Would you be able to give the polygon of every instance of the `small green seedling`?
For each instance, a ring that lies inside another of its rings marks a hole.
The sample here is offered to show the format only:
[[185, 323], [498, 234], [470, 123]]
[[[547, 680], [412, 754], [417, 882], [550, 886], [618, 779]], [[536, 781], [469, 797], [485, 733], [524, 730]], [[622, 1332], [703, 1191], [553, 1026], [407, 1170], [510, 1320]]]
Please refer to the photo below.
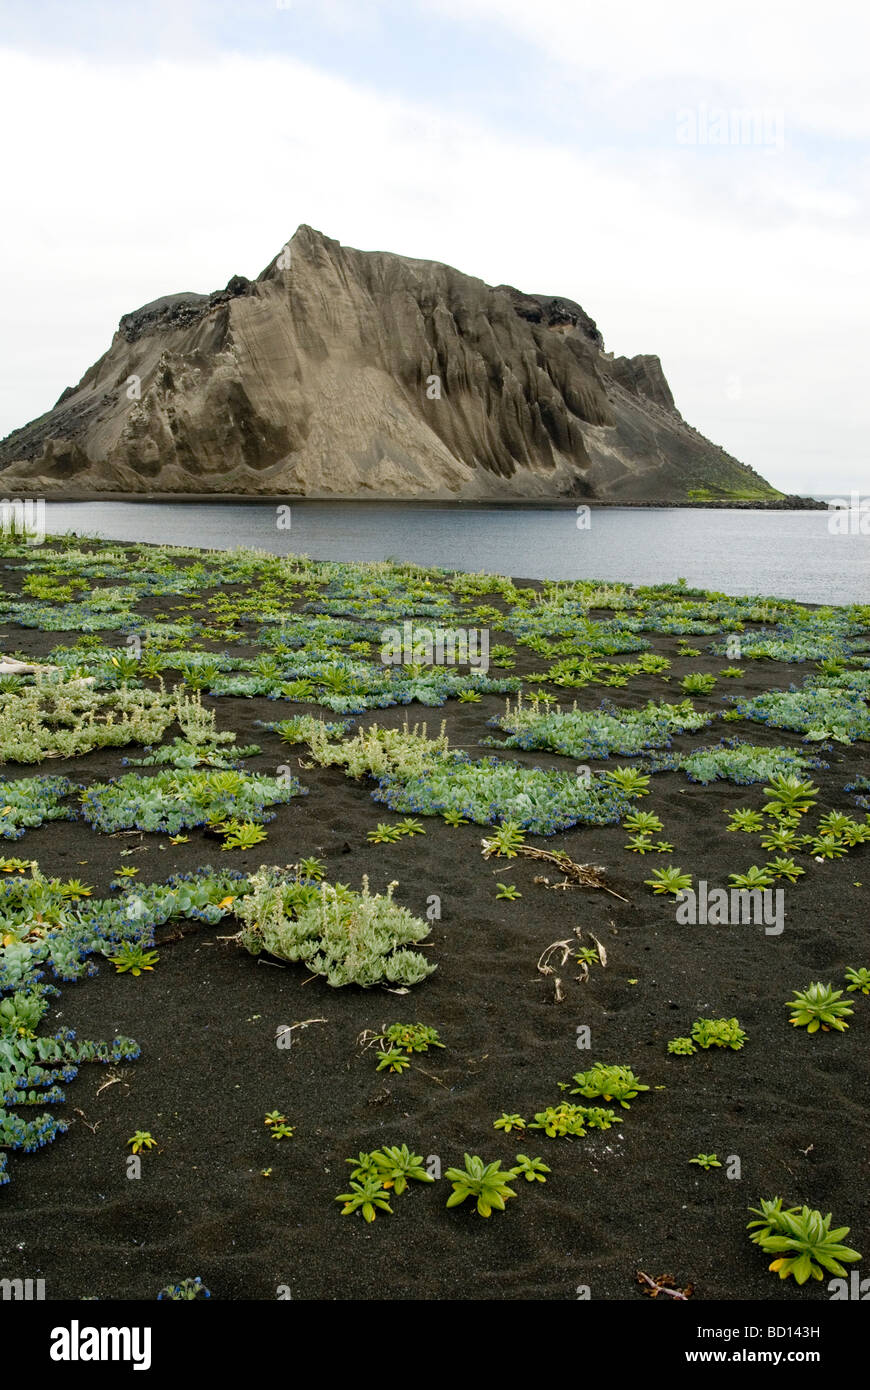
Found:
[[523, 1177], [529, 1182], [546, 1183], [546, 1175], [552, 1171], [540, 1158], [530, 1158], [522, 1154], [516, 1154], [514, 1173], [515, 1177]]
[[494, 1122], [494, 1128], [501, 1130], [505, 1133], [509, 1133], [515, 1129], [521, 1132], [526, 1129], [526, 1120], [518, 1114], [510, 1114], [503, 1112], [501, 1116]]
[[126, 1141], [128, 1145], [132, 1145], [132, 1152], [136, 1154], [147, 1151], [156, 1146], [158, 1141], [147, 1131], [137, 1130], [131, 1138]]
[[389, 1026], [381, 1036], [393, 1048], [404, 1049], [408, 1052], [426, 1052], [431, 1047], [444, 1048], [436, 1029], [419, 1023], [409, 1024], [396, 1023]]
[[391, 1048], [381, 1052], [377, 1065], [377, 1071], [386, 1071], [400, 1073], [411, 1067], [410, 1059], [399, 1048]]
[[864, 968], [847, 968], [845, 975], [847, 983], [848, 992], [852, 992], [859, 991], [866, 995], [870, 995], [870, 969]]
[[372, 843], [393, 843], [402, 838], [403, 832], [398, 824], [378, 823], [375, 829], [367, 833], [367, 840]]

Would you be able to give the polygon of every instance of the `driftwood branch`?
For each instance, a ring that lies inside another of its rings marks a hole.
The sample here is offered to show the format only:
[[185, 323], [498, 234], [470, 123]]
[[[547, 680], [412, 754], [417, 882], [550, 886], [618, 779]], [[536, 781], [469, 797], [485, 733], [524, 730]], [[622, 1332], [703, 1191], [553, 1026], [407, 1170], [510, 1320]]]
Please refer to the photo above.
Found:
[[[558, 851], [550, 851], [526, 845], [517, 845], [514, 850], [515, 854], [552, 864], [564, 875], [562, 882], [551, 884], [546, 877], [537, 877], [534, 881], [552, 889], [590, 888], [606, 892], [624, 903], [629, 901], [610, 887], [604, 879], [605, 870], [603, 866], [590, 864], [577, 864], [566, 853]], [[498, 852], [498, 848], [494, 841], [485, 839], [483, 843], [483, 857], [487, 859]]]

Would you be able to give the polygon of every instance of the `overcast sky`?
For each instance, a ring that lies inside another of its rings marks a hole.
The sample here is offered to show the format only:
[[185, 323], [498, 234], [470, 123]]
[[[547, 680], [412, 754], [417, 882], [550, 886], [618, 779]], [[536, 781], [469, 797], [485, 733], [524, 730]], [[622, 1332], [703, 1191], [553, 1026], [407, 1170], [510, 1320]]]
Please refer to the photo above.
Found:
[[596, 319], [609, 351], [659, 354], [680, 410], [692, 424], [785, 490], [833, 492], [869, 488], [870, 393], [864, 351], [868, 320], [868, 22], [859, 3], [740, 0], [709, 8], [681, 0], [324, 0], [0, 0], [0, 263], [2, 270], [0, 436], [47, 410], [107, 347], [121, 315], [167, 292], [220, 289], [234, 272], [254, 278], [303, 221], [349, 245], [441, 260], [489, 281], [574, 298]]

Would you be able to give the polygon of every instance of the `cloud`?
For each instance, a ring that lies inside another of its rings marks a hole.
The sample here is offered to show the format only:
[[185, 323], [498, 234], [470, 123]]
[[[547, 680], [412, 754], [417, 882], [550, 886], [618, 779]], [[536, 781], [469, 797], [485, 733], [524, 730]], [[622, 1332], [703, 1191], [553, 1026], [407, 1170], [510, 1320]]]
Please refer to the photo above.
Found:
[[695, 0], [668, 0], [667, 5], [653, 5], [647, 0], [622, 0], [618, 6], [601, 5], [597, 0], [537, 0], [533, 6], [525, 0], [417, 0], [421, 11], [439, 13], [447, 19], [509, 29], [563, 70], [600, 75], [614, 88], [679, 78], [736, 89], [752, 87], [775, 94], [790, 86], [804, 93], [824, 91], [850, 105], [852, 78], [865, 84], [867, 42], [870, 37], [870, 14], [853, 0], [832, 0], [823, 7], [798, 9], [791, 0], [731, 0], [719, 6], [700, 8]]
[[[858, 484], [868, 421], [846, 396], [856, 383], [869, 297], [858, 276], [864, 189], [859, 180], [846, 191], [827, 186], [814, 159], [769, 148], [680, 148], [674, 136], [673, 113], [651, 149], [627, 140], [605, 149], [599, 139], [559, 139], [535, 125], [524, 135], [444, 105], [386, 93], [288, 56], [245, 56], [230, 52], [202, 59], [93, 60], [4, 50], [0, 52], [0, 119], [6, 132], [0, 248], [5, 274], [0, 435], [41, 413], [105, 350], [121, 314], [168, 292], [219, 288], [235, 273], [256, 276], [302, 221], [350, 245], [446, 261], [484, 279], [575, 298], [597, 319], [611, 350], [659, 353], [685, 418], [782, 486], [839, 489]], [[540, 43], [581, 41], [569, 7], [542, 0]], [[626, 75], [647, 73], [667, 42], [650, 28], [646, 63], [636, 34], [627, 45]], [[505, 0], [499, 20], [530, 34], [528, 14]], [[495, 0], [468, 0], [483, 22]], [[596, 20], [583, 43], [608, 38]], [[451, 0], [439, 0], [429, 10], [448, 16]], [[569, 29], [543, 30], [552, 18]], [[848, 421], [832, 431], [832, 415]]]

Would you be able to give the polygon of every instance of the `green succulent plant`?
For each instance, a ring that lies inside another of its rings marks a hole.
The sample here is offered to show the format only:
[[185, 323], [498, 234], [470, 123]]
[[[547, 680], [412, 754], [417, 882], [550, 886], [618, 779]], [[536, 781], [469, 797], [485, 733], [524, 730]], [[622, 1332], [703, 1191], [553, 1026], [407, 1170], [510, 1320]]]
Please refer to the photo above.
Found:
[[831, 860], [839, 859], [845, 856], [847, 852], [847, 846], [831, 836], [821, 836], [810, 840], [807, 851], [814, 857]]
[[809, 984], [804, 990], [796, 992], [794, 999], [785, 1004], [791, 1011], [791, 1023], [797, 1027], [805, 1027], [810, 1034], [820, 1031], [846, 1031], [849, 1025], [843, 1020], [855, 1012], [842, 997], [843, 991], [817, 981]]
[[665, 868], [652, 870], [652, 878], [644, 881], [647, 886], [651, 886], [654, 893], [659, 895], [668, 893], [678, 895], [691, 887], [692, 881], [692, 874], [684, 873], [679, 867], [669, 866]]
[[60, 885], [60, 892], [63, 897], [73, 901], [87, 898], [92, 896], [93, 892], [93, 888], [85, 884], [76, 877], [65, 882]]
[[376, 1219], [378, 1210], [393, 1214], [389, 1201], [389, 1194], [380, 1176], [371, 1170], [360, 1180], [350, 1180], [350, 1192], [337, 1195], [335, 1200], [344, 1203], [341, 1215], [349, 1215], [359, 1210], [368, 1224]]
[[783, 1209], [781, 1197], [767, 1200], [761, 1199], [760, 1208], [750, 1208], [750, 1213], [758, 1218], [748, 1223], [747, 1229], [754, 1233], [749, 1238], [767, 1253], [776, 1256], [768, 1268], [783, 1280], [792, 1275], [800, 1286], [810, 1278], [820, 1282], [826, 1272], [845, 1277], [847, 1272], [843, 1265], [861, 1260], [861, 1254], [841, 1243], [850, 1230], [848, 1226], [831, 1229], [831, 1213], [825, 1214], [806, 1206]]
[[453, 1190], [446, 1203], [447, 1207], [454, 1207], [462, 1204], [469, 1198], [475, 1199], [478, 1213], [485, 1218], [489, 1218], [493, 1210], [504, 1211], [506, 1201], [516, 1196], [516, 1192], [508, 1185], [516, 1175], [513, 1169], [502, 1170], [500, 1159], [486, 1164], [479, 1156], [472, 1156], [466, 1153], [464, 1157], [464, 1168], [452, 1167], [446, 1170], [445, 1177], [451, 1183]]
[[623, 824], [626, 829], [638, 834], [650, 834], [662, 831], [664, 827], [660, 817], [653, 812], [633, 811], [624, 818]]
[[743, 1048], [748, 1037], [736, 1018], [725, 1019], [701, 1018], [693, 1023], [691, 1031], [692, 1040], [700, 1049], [707, 1050], [711, 1047], [739, 1050]]
[[716, 677], [710, 673], [693, 672], [684, 676], [681, 682], [681, 687], [688, 693], [709, 693], [714, 687], [716, 683]]
[[796, 882], [799, 877], [804, 875], [806, 871], [795, 863], [792, 857], [779, 856], [765, 864], [765, 869], [777, 878], [785, 878], [792, 884]]
[[655, 847], [652, 841], [651, 836], [638, 834], [632, 837], [624, 847], [631, 852], [643, 854], [650, 852], [655, 852]]
[[870, 995], [870, 969], [861, 967], [857, 969], [853, 968], [847, 968], [845, 975], [848, 992], [852, 992], [859, 991], [866, 995]]
[[159, 959], [158, 953], [153, 950], [147, 950], [140, 944], [125, 943], [118, 950], [115, 955], [106, 957], [115, 967], [117, 973], [124, 973], [128, 972], [136, 978], [144, 972], [152, 971]]
[[728, 828], [730, 832], [742, 831], [748, 833], [753, 833], [764, 829], [764, 820], [761, 813], [750, 809], [741, 808], [728, 813], [730, 822]]
[[372, 843], [394, 843], [401, 839], [403, 834], [401, 827], [397, 824], [383, 823], [378, 823], [375, 829], [368, 832], [366, 839]]
[[629, 1102], [635, 1099], [640, 1092], [650, 1090], [649, 1086], [641, 1083], [630, 1067], [617, 1064], [594, 1063], [592, 1067], [586, 1071], [575, 1074], [573, 1078], [575, 1085], [569, 1093], [591, 1098], [601, 1096], [605, 1101], [616, 1100], [623, 1108], [630, 1109]]
[[156, 1147], [158, 1141], [153, 1136], [150, 1132], [138, 1130], [125, 1142], [132, 1147], [133, 1154], [138, 1154]]
[[523, 1154], [516, 1154], [514, 1173], [515, 1177], [523, 1177], [530, 1183], [536, 1182], [545, 1183], [547, 1179], [545, 1175], [550, 1174], [551, 1170], [539, 1157], [531, 1158]]
[[793, 774], [778, 774], [771, 778], [770, 783], [763, 789], [771, 799], [764, 807], [765, 811], [777, 810], [805, 812], [814, 804], [820, 790], [809, 780], [803, 780]]
[[431, 1184], [434, 1180], [423, 1166], [423, 1156], [414, 1154], [404, 1142], [401, 1146], [386, 1147], [372, 1152], [371, 1157], [374, 1169], [386, 1189], [392, 1188], [397, 1196], [403, 1194], [412, 1180]]
[[520, 1114], [510, 1114], [503, 1112], [499, 1118], [494, 1121], [494, 1128], [501, 1130], [505, 1133], [509, 1133], [516, 1129], [521, 1132], [525, 1130], [526, 1126], [526, 1121]]
[[387, 1027], [382, 1037], [394, 1048], [404, 1049], [408, 1052], [426, 1052], [431, 1047], [443, 1048], [444, 1044], [440, 1042], [437, 1029], [418, 1023], [410, 1024], [396, 1023]]
[[517, 857], [518, 849], [525, 843], [525, 836], [523, 830], [515, 821], [505, 821], [496, 828], [492, 836], [483, 841], [484, 849], [499, 856], [511, 858]]
[[628, 766], [616, 768], [608, 771], [604, 774], [606, 780], [628, 796], [642, 796], [649, 793], [650, 778], [635, 767]]
[[380, 1052], [376, 1070], [396, 1073], [401, 1073], [411, 1066], [410, 1060], [404, 1052], [397, 1048], [389, 1048]]
[[317, 857], [312, 856], [306, 858], [300, 859], [297, 866], [300, 876], [306, 879], [319, 882], [324, 878], [326, 870], [325, 864]]
[[407, 817], [398, 822], [398, 828], [402, 835], [410, 836], [425, 835], [426, 831], [419, 819]]
[[222, 851], [230, 851], [234, 849], [247, 849], [267, 839], [267, 833], [263, 826], [254, 822], [231, 819], [220, 823], [218, 829], [225, 839], [221, 847]]
[[752, 866], [744, 873], [731, 873], [729, 878], [734, 887], [746, 890], [767, 889], [775, 882], [775, 876], [769, 869]]
[[554, 1106], [550, 1106], [534, 1115], [533, 1119], [529, 1124], [529, 1129], [541, 1130], [550, 1138], [585, 1137], [587, 1126], [587, 1112], [585, 1107], [567, 1102]]

